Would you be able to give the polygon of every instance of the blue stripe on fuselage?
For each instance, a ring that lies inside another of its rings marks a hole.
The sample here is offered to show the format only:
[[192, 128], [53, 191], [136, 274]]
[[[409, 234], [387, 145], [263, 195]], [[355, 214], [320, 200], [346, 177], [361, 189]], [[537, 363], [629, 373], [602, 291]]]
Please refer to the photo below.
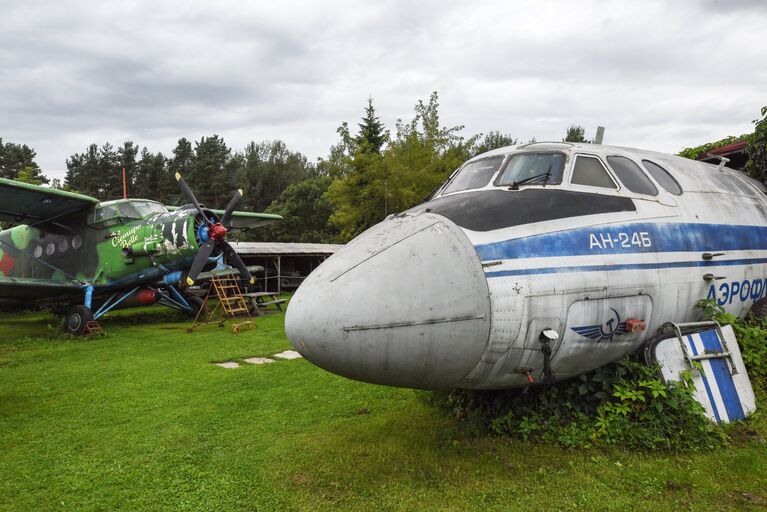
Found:
[[532, 268], [486, 272], [486, 278], [509, 276], [576, 272], [591, 272], [625, 270], [638, 270], [695, 267], [707, 267], [732, 266], [758, 264], [763, 264], [767, 263], [767, 258], [752, 258], [748, 259], [709, 261], [692, 261], [670, 262], [646, 263], [638, 263], [603, 265], [564, 266], [554, 267]]
[[543, 234], [474, 246], [482, 261], [544, 257], [668, 252], [705, 252], [767, 249], [767, 226], [681, 223], [630, 223], [632, 224], [595, 226]]

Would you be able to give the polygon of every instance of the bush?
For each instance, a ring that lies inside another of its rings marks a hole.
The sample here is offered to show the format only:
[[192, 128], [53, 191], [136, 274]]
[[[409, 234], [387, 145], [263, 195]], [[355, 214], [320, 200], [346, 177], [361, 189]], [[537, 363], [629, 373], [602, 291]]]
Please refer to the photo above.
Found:
[[434, 401], [466, 424], [475, 433], [490, 433], [543, 442], [553, 442], [565, 447], [578, 448], [612, 445], [659, 450], [695, 450], [714, 446], [725, 440], [724, 432], [706, 418], [703, 408], [692, 397], [693, 388], [680, 383], [663, 383], [657, 376], [657, 368], [647, 366], [631, 358], [626, 358], [573, 379], [550, 386], [503, 391], [484, 391], [454, 390], [434, 393]]

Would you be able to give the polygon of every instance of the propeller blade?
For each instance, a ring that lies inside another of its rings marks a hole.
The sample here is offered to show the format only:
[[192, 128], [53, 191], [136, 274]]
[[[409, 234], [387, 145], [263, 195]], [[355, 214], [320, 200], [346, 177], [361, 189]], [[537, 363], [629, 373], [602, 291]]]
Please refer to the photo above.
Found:
[[251, 285], [255, 283], [255, 280], [244, 263], [236, 252], [229, 243], [224, 241], [223, 243], [222, 241], [224, 256], [228, 263], [238, 269], [242, 278]]
[[243, 195], [242, 189], [238, 189], [230, 201], [227, 206], [224, 214], [221, 219], [222, 225], [228, 229], [230, 228], [231, 215], [237, 206], [239, 205]]
[[177, 172], [175, 175], [176, 179], [187, 198], [194, 206], [199, 213], [200, 213], [207, 224], [211, 224], [209, 220], [205, 214], [195, 196], [188, 185], [182, 177], [180, 173]]
[[208, 261], [208, 259], [213, 250], [215, 243], [215, 239], [209, 239], [201, 246], [189, 270], [186, 281], [187, 285], [191, 286], [202, 270]]

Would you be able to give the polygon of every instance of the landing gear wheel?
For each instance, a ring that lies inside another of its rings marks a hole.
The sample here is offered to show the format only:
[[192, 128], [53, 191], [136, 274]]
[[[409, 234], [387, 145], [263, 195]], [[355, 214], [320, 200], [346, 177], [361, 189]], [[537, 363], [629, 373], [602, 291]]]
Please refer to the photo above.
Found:
[[759, 321], [764, 321], [767, 317], [767, 297], [758, 300], [751, 306], [750, 312], [753, 317]]
[[68, 333], [75, 335], [82, 335], [86, 328], [87, 323], [94, 318], [91, 310], [82, 305], [76, 305], [69, 309], [66, 315], [65, 328]]
[[200, 310], [204, 308], [204, 300], [196, 295], [187, 295], [185, 298], [187, 302], [193, 309], [193, 311], [188, 313], [192, 316], [196, 316]]

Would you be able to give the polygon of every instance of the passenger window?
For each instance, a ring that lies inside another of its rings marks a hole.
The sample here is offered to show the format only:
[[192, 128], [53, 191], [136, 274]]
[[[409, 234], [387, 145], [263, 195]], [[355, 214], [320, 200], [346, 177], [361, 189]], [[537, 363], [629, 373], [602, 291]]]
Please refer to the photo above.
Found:
[[609, 156], [607, 159], [609, 164], [612, 168], [619, 179], [624, 185], [629, 190], [636, 193], [655, 196], [659, 193], [655, 186], [644, 173], [639, 166], [629, 159], [621, 156]]
[[647, 170], [662, 187], [672, 194], [677, 195], [682, 195], [682, 189], [679, 184], [668, 171], [659, 165], [649, 160], [643, 160], [642, 163]]
[[580, 185], [616, 189], [617, 187], [607, 172], [604, 166], [598, 158], [589, 156], [577, 155], [571, 178], [571, 183]]
[[479, 160], [465, 164], [447, 185], [443, 193], [446, 194], [465, 190], [481, 188], [488, 184], [504, 159], [503, 155]]

